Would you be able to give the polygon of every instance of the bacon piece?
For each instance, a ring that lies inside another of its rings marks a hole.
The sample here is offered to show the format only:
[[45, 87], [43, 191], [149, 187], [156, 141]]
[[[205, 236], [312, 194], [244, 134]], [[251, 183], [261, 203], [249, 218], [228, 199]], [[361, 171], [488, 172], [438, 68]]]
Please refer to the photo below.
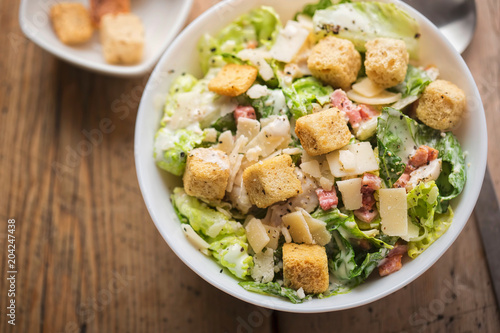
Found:
[[381, 178], [375, 175], [368, 173], [364, 173], [363, 177], [362, 178], [362, 183], [361, 192], [364, 193], [372, 193], [377, 190], [380, 189], [381, 185]]
[[362, 203], [364, 209], [369, 210], [375, 205], [376, 201], [374, 197], [373, 193], [363, 193], [362, 196]]
[[338, 202], [338, 198], [334, 186], [331, 191], [326, 191], [320, 188], [316, 189], [315, 191], [317, 195], [319, 200], [320, 206], [325, 211], [337, 206]]
[[379, 275], [382, 276], [386, 276], [395, 272], [401, 269], [402, 267], [401, 258], [402, 260], [402, 254], [398, 254], [387, 258], [386, 259], [383, 264], [378, 267], [379, 269]]
[[407, 184], [410, 179], [410, 174], [405, 172], [406, 173], [403, 173], [397, 181], [393, 184], [393, 188], [405, 188]]
[[334, 91], [330, 97], [330, 99], [332, 106], [337, 108], [341, 111], [345, 112], [350, 122], [352, 127], [355, 128], [359, 127], [359, 124], [362, 120], [360, 113], [356, 106], [351, 102], [344, 91], [340, 89]]
[[255, 109], [251, 106], [238, 106], [234, 111], [234, 116], [236, 124], [238, 123], [238, 119], [241, 118], [257, 119], [256, 118], [256, 114]]
[[436, 159], [437, 159], [439, 152], [437, 149], [431, 148], [429, 146], [428, 157], [428, 161], [432, 161]]
[[359, 104], [357, 107], [358, 112], [359, 112], [362, 119], [364, 120], [368, 120], [372, 118], [380, 115], [380, 113], [378, 110], [371, 106], [363, 104]]
[[417, 168], [428, 163], [428, 161], [431, 161], [437, 158], [438, 154], [438, 152], [436, 149], [429, 147], [425, 145], [421, 145], [416, 151], [410, 158], [409, 160], [409, 164], [416, 168]]
[[367, 209], [363, 207], [359, 209], [354, 211], [354, 215], [360, 220], [366, 223], [371, 223], [375, 218], [378, 214], [377, 208]]
[[394, 247], [388, 254], [386, 258], [379, 263], [379, 272], [380, 276], [385, 276], [395, 272], [402, 268], [402, 256], [407, 252], [408, 248], [406, 244], [402, 244], [398, 242]]

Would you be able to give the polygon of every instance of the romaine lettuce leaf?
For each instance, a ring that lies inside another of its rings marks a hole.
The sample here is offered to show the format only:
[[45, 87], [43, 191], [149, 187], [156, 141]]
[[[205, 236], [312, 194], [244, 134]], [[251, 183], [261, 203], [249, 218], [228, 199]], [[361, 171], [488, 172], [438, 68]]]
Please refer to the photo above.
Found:
[[411, 258], [415, 258], [424, 251], [434, 242], [446, 232], [451, 224], [453, 220], [454, 213], [449, 206], [447, 212], [443, 214], [435, 214], [432, 228], [424, 227], [424, 234], [418, 238], [419, 240], [408, 242], [408, 254]]
[[312, 107], [311, 103], [316, 103], [323, 105], [329, 102], [330, 95], [333, 93], [333, 88], [327, 85], [323, 85], [319, 80], [313, 77], [307, 77], [296, 80], [290, 87], [283, 89], [283, 92], [286, 98], [287, 104], [293, 116], [297, 119], [312, 112]]
[[219, 55], [226, 54], [230, 54], [234, 55], [245, 48], [250, 44], [254, 42], [256, 47], [264, 46], [270, 48], [274, 43], [278, 33], [281, 28], [279, 17], [271, 7], [263, 6], [241, 16], [223, 29], [214, 36], [207, 34], [203, 35], [198, 44], [198, 48], [200, 56], [201, 68], [205, 74], [211, 66], [220, 59]]
[[186, 164], [187, 156], [188, 152], [201, 145], [204, 138], [204, 133], [200, 131], [181, 129], [174, 131], [166, 127], [162, 127], [155, 135], [154, 152], [154, 157], [158, 166], [163, 169], [177, 176], [181, 176], [184, 172]]
[[313, 17], [313, 21], [316, 33], [321, 37], [327, 35], [333, 34], [339, 37], [351, 40], [360, 52], [366, 52], [365, 43], [368, 41], [380, 37], [394, 38], [404, 40], [411, 57], [418, 60], [418, 50], [419, 26], [417, 21], [406, 12], [394, 4], [378, 2], [353, 2], [334, 5], [324, 10], [317, 10]]
[[319, 0], [319, 2], [305, 5], [302, 11], [296, 13], [295, 18], [296, 20], [298, 15], [305, 15], [311, 17], [313, 17], [314, 13], [318, 10], [325, 9], [333, 5], [332, 0]]
[[442, 171], [436, 182], [441, 197], [438, 203], [438, 213], [446, 212], [447, 202], [461, 193], [467, 179], [465, 160], [460, 144], [454, 134], [450, 132], [442, 133], [416, 121], [403, 114], [399, 111], [391, 108], [384, 108], [382, 114], [378, 119], [377, 134], [380, 168], [380, 175], [387, 187], [392, 187], [393, 183], [398, 179], [404, 169], [410, 155], [415, 149], [422, 145], [426, 145], [440, 151], [438, 156], [443, 162]]
[[408, 214], [412, 220], [413, 223], [428, 228], [432, 228], [434, 224], [434, 217], [438, 201], [439, 191], [434, 181], [419, 183], [417, 187], [410, 191], [407, 196]]
[[282, 287], [279, 283], [275, 282], [262, 283], [248, 281], [240, 282], [239, 285], [243, 287], [245, 290], [258, 293], [286, 298], [296, 305], [310, 298], [310, 296], [303, 299], [299, 298], [296, 291], [290, 288]]
[[225, 215], [203, 203], [196, 198], [190, 196], [181, 188], [175, 188], [172, 197], [173, 204], [179, 214], [187, 219], [192, 228], [206, 241], [210, 244], [208, 248], [215, 259], [237, 277], [243, 279], [250, 275], [250, 270], [253, 264], [253, 259], [248, 253], [248, 244], [243, 226]]
[[269, 94], [260, 98], [256, 99], [251, 99], [251, 104], [255, 109], [261, 118], [268, 118], [269, 116], [276, 115], [280, 116], [283, 115], [287, 115], [289, 111], [288, 107], [286, 103], [286, 98], [281, 89], [277, 89], [273, 90], [269, 90]]
[[173, 82], [169, 90], [169, 94], [167, 96], [164, 108], [164, 118], [162, 119], [161, 126], [165, 126], [165, 119], [172, 116], [175, 112], [179, 103], [177, 99], [180, 93], [189, 92], [195, 85], [198, 81], [195, 77], [189, 74], [184, 73], [176, 78]]
[[332, 235], [338, 249], [335, 255], [329, 262], [329, 266], [330, 270], [335, 277], [341, 281], [344, 281], [345, 285], [353, 288], [363, 282], [378, 265], [379, 262], [387, 256], [390, 249], [383, 247], [374, 252], [361, 252], [356, 254], [350, 242], [346, 239], [348, 235], [342, 233], [341, 229], [332, 232]]
[[389, 89], [391, 91], [402, 94], [402, 98], [405, 98], [409, 96], [420, 96], [428, 85], [432, 82], [432, 80], [427, 73], [427, 72], [416, 67], [411, 65], [408, 65], [406, 76], [404, 82], [401, 83], [394, 87]]

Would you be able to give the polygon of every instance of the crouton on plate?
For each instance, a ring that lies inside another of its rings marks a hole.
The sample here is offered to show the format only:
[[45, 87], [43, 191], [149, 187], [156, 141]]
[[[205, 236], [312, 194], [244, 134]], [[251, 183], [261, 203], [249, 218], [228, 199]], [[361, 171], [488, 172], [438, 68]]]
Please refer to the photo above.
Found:
[[417, 117], [424, 123], [432, 128], [445, 131], [450, 130], [458, 126], [466, 109], [466, 97], [464, 91], [452, 83], [444, 80], [436, 80], [427, 86], [423, 93], [416, 110]]
[[351, 41], [330, 36], [319, 41], [312, 50], [307, 62], [308, 67], [312, 74], [324, 82], [336, 88], [341, 88], [347, 91], [356, 79], [361, 66], [361, 57], [359, 52], [355, 49], [354, 45]]
[[365, 44], [367, 51], [366, 50], [365, 67], [367, 76], [377, 85], [383, 88], [387, 88], [395, 86], [405, 80], [409, 59], [409, 54], [407, 50], [405, 42], [401, 40], [388, 38], [378, 38], [368, 42]]
[[64, 43], [70, 45], [83, 43], [87, 41], [91, 38], [93, 32], [93, 28], [89, 13], [85, 7], [80, 3], [71, 3], [63, 2], [54, 5], [51, 7], [50, 14], [51, 21], [57, 36]]
[[209, 200], [219, 200], [224, 197], [230, 173], [229, 166], [229, 159], [226, 153], [212, 148], [197, 148], [188, 153], [185, 172], [183, 178], [183, 182], [186, 193], [189, 195], [202, 198]]
[[295, 174], [291, 156], [284, 154], [255, 164], [245, 169], [243, 173], [243, 178], [244, 184], [249, 196], [250, 202], [260, 208], [265, 208], [277, 202], [283, 201], [302, 193], [301, 183]]
[[325, 292], [329, 286], [328, 262], [325, 247], [318, 245], [287, 243], [283, 244], [283, 273], [285, 286], [295, 289], [303, 288], [304, 292], [313, 294]]
[[209, 83], [208, 88], [209, 90], [218, 94], [233, 97], [238, 96], [246, 92], [252, 85], [256, 79], [258, 72], [257, 68], [249, 65], [227, 64], [220, 71]]
[[295, 132], [299, 138], [304, 149], [309, 155], [314, 156], [325, 154], [343, 147], [348, 144], [351, 137], [351, 134], [344, 116], [337, 108], [332, 108], [327, 110], [301, 117], [296, 122]]
[[102, 17], [100, 33], [103, 52], [105, 59], [108, 63], [129, 65], [138, 63], [142, 60], [144, 45], [144, 29], [141, 20], [134, 14], [107, 14]]

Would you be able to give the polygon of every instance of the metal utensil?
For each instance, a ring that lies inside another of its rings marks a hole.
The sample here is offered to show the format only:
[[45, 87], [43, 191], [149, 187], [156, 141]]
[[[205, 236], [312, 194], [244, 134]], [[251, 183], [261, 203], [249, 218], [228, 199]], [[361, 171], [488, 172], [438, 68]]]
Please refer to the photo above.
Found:
[[459, 53], [463, 53], [470, 43], [474, 34], [476, 25], [476, 6], [474, 0], [402, 0], [423, 14], [438, 27]]
[[[471, 41], [475, 31], [476, 23], [476, 9], [474, 0], [403, 0], [429, 18], [442, 32], [448, 39], [458, 52], [462, 53], [467, 48]], [[500, 306], [500, 259], [498, 243], [500, 239], [500, 210], [498, 201], [490, 175], [489, 170], [487, 169], [478, 201], [475, 208], [475, 215], [478, 224], [489, 269], [490, 275], [494, 289], [498, 306]]]

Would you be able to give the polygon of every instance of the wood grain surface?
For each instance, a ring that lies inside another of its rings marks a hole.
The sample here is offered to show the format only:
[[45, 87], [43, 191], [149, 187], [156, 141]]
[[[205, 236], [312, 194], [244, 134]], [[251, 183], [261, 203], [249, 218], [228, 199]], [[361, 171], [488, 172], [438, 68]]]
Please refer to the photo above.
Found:
[[[180, 261], [163, 240], [149, 217], [136, 180], [133, 149], [134, 127], [138, 104], [148, 76], [132, 79], [111, 78], [81, 70], [57, 59], [36, 46], [22, 35], [17, 18], [18, 1], [0, 0], [0, 195], [0, 332], [320, 332], [500, 332], [500, 321], [476, 224], [473, 216], [457, 241], [435, 265], [409, 286], [381, 300], [355, 309], [326, 314], [300, 315], [267, 310], [240, 301], [209, 285]], [[478, 28], [473, 42], [464, 56], [480, 89], [485, 107], [489, 132], [489, 163], [498, 193], [500, 193], [500, 152], [496, 144], [500, 141], [500, 2], [496, 0], [479, 0], [478, 4]], [[10, 217], [16, 220], [17, 279], [16, 284], [16, 326], [8, 325], [6, 315], [7, 299], [7, 221]], [[193, 19], [217, 1], [213, 0], [196, 0], [188, 20]]]

